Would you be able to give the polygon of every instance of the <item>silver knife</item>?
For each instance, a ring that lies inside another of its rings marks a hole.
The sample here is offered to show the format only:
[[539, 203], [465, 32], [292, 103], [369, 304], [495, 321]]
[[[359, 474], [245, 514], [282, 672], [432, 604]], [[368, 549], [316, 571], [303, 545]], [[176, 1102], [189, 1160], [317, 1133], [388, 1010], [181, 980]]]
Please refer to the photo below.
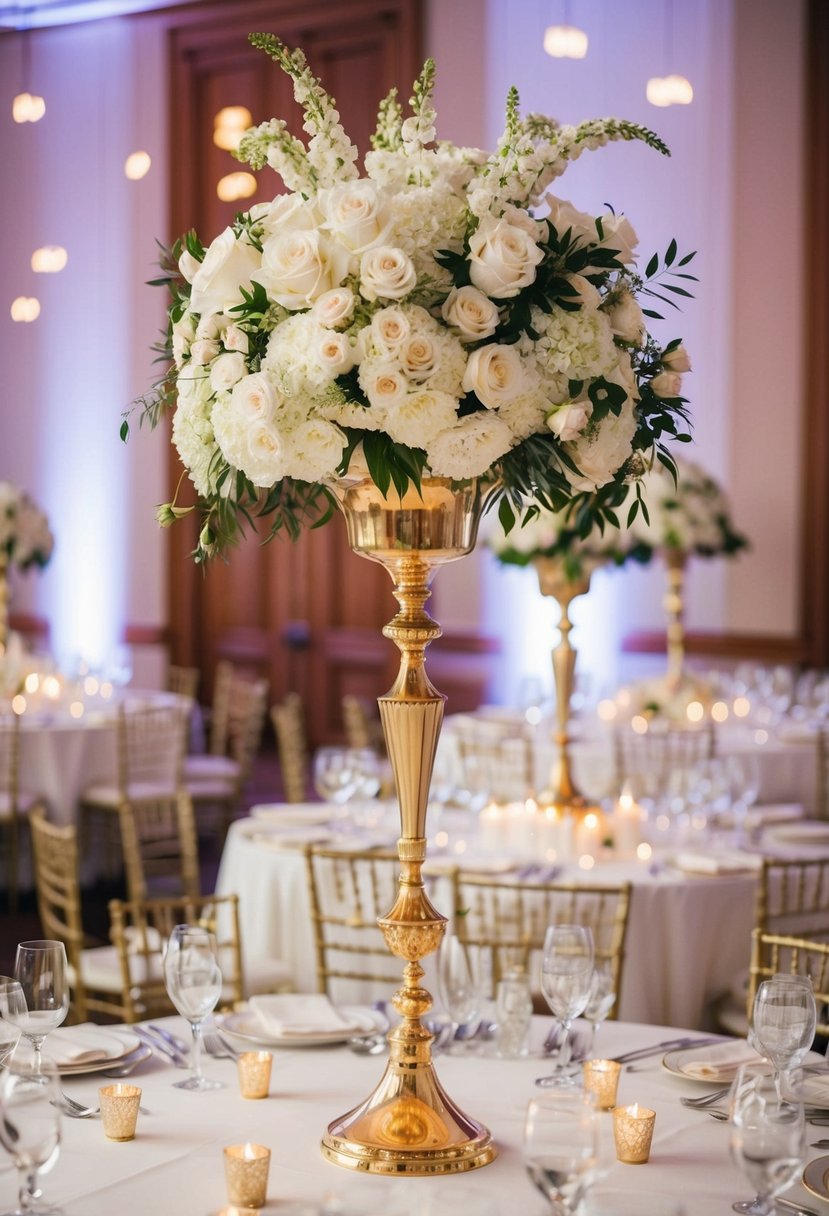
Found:
[[162, 1026], [155, 1024], [148, 1024], [148, 1030], [162, 1038], [181, 1055], [186, 1055], [189, 1050], [189, 1045]]
[[616, 1062], [625, 1063], [655, 1055], [665, 1051], [707, 1045], [725, 1041], [725, 1036], [716, 1036], [697, 1038], [686, 1036], [668, 1040], [651, 1046], [628, 1052], [613, 1058]]
[[133, 1025], [132, 1030], [141, 1040], [155, 1050], [166, 1056], [174, 1063], [176, 1067], [188, 1069], [190, 1065], [179, 1052], [163, 1039], [152, 1034], [145, 1028]]

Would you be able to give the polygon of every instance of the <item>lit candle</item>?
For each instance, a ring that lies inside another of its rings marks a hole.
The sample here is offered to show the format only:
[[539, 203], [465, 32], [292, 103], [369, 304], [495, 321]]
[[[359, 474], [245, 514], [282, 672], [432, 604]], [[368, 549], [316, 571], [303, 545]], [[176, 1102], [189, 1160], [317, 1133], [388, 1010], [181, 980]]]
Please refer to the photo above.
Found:
[[615, 850], [620, 856], [627, 856], [635, 853], [641, 841], [641, 826], [643, 818], [642, 808], [637, 804], [627, 787], [622, 793], [614, 806], [613, 819], [613, 834]]
[[634, 1164], [648, 1163], [655, 1120], [655, 1111], [634, 1104], [629, 1106], [617, 1107], [613, 1110], [614, 1137], [617, 1159], [622, 1162]]
[[576, 829], [575, 838], [576, 852], [580, 855], [588, 855], [592, 857], [596, 857], [600, 849], [604, 833], [603, 817], [596, 811], [589, 811], [581, 819]]
[[482, 849], [485, 853], [495, 855], [501, 852], [503, 846], [504, 812], [498, 804], [492, 802], [485, 806], [480, 813], [479, 820], [480, 839]]
[[246, 1208], [261, 1208], [265, 1205], [267, 1197], [267, 1183], [271, 1153], [269, 1149], [263, 1146], [251, 1143], [225, 1147], [224, 1154], [227, 1197], [231, 1204]]
[[595, 1094], [600, 1109], [605, 1110], [611, 1109], [615, 1106], [618, 1083], [622, 1065], [614, 1060], [600, 1059], [592, 1059], [583, 1062], [584, 1089]]

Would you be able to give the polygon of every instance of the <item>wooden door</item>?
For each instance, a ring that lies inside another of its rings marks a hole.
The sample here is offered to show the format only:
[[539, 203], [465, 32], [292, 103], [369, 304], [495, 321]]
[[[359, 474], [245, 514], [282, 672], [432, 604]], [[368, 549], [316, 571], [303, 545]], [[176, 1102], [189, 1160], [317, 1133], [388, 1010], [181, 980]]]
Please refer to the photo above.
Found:
[[[312, 744], [336, 737], [341, 733], [340, 702], [345, 691], [370, 697], [386, 690], [397, 668], [397, 653], [379, 632], [395, 611], [389, 577], [382, 568], [350, 553], [343, 520], [337, 517], [322, 529], [304, 534], [296, 544], [280, 538], [266, 545], [253, 533], [232, 553], [227, 563], [216, 561], [203, 571], [191, 562], [199, 522], [191, 518], [171, 530], [170, 585], [171, 650], [174, 662], [201, 667], [207, 696], [218, 657], [248, 664], [268, 674], [272, 703], [295, 689], [305, 700]], [[283, 186], [269, 168], [258, 173], [259, 192], [242, 203], [222, 203], [215, 193], [219, 177], [244, 167], [213, 143], [214, 116], [223, 106], [246, 105], [255, 124], [275, 116], [291, 121], [294, 134], [301, 135], [301, 112], [294, 101], [290, 81], [264, 53], [250, 47], [246, 36], [253, 30], [274, 31], [288, 46], [302, 46], [314, 71], [336, 99], [344, 127], [363, 152], [374, 127], [378, 103], [395, 84], [405, 99], [420, 66], [420, 0], [306, 0], [206, 5], [171, 18], [170, 39], [172, 74], [171, 133], [171, 239], [194, 226], [206, 243], [231, 222], [236, 211], [273, 197]], [[171, 485], [177, 484], [181, 469], [171, 448]]]

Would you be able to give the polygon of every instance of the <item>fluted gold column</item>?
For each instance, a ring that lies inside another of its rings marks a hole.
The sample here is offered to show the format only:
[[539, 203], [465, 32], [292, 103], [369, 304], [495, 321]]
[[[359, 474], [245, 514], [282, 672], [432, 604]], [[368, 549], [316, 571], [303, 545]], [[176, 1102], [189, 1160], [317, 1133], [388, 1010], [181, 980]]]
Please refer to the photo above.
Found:
[[8, 612], [9, 594], [7, 573], [8, 567], [6, 553], [0, 553], [0, 656], [4, 653], [8, 638]]
[[392, 909], [379, 922], [390, 951], [405, 962], [402, 985], [392, 999], [402, 1022], [389, 1034], [389, 1059], [379, 1085], [363, 1103], [330, 1124], [322, 1142], [323, 1154], [331, 1161], [351, 1169], [390, 1174], [437, 1174], [463, 1171], [487, 1164], [496, 1154], [488, 1130], [457, 1107], [440, 1086], [431, 1058], [432, 1034], [421, 1024], [433, 1001], [421, 982], [424, 972], [419, 960], [438, 949], [447, 919], [434, 908], [425, 891], [421, 872], [426, 853], [426, 816], [429, 787], [446, 698], [433, 687], [425, 671], [425, 649], [442, 631], [426, 610], [430, 583], [440, 565], [465, 555], [474, 546], [481, 506], [480, 488], [473, 483], [457, 487], [443, 479], [424, 480], [421, 493], [411, 487], [402, 500], [391, 491], [387, 500], [369, 479], [332, 486], [346, 520], [350, 542], [356, 553], [385, 565], [391, 576], [400, 610], [382, 632], [400, 648], [400, 670], [391, 691], [379, 698], [380, 714], [399, 799], [401, 832], [397, 850], [401, 865], [399, 893]]
[[670, 548], [665, 550], [668, 589], [663, 601], [663, 605], [667, 618], [666, 638], [667, 642], [667, 680], [669, 687], [678, 688], [682, 685], [684, 673], [684, 587], [687, 553], [683, 550]]

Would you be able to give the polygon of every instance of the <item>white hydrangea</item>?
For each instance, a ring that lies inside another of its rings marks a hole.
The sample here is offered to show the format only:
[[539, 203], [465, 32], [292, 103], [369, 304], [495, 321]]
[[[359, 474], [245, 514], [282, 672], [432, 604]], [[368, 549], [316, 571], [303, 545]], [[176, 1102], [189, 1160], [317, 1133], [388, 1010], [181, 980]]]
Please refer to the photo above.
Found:
[[672, 548], [709, 555], [724, 551], [727, 532], [733, 532], [728, 501], [718, 483], [696, 463], [676, 458], [678, 478], [675, 485], [672, 475], [659, 463], [643, 476], [641, 485], [643, 497], [648, 509], [649, 520], [636, 517], [631, 529], [637, 538], [653, 548]]
[[211, 467], [219, 451], [215, 438], [211, 418], [212, 392], [208, 375], [200, 369], [193, 367], [187, 375], [181, 374], [178, 379], [178, 398], [172, 426], [172, 441], [184, 465], [188, 470], [197, 493], [204, 498], [215, 491], [215, 469]]
[[387, 410], [384, 428], [394, 442], [417, 448], [424, 447], [424, 437], [452, 428], [457, 419], [457, 400], [447, 393], [426, 390], [407, 394], [402, 400]]
[[564, 377], [576, 380], [592, 379], [603, 375], [617, 364], [618, 354], [609, 320], [602, 312], [595, 310], [568, 311], [556, 308], [548, 315], [533, 307], [531, 321], [532, 328], [540, 335], [536, 343], [525, 334], [518, 343], [520, 349], [534, 359], [542, 376], [555, 379]]
[[491, 466], [513, 446], [514, 441], [512, 433], [507, 425], [491, 411], [473, 413], [458, 420], [454, 426], [438, 434], [424, 443], [431, 472], [435, 475], [461, 480], [483, 475]]
[[292, 432], [290, 456], [287, 460], [290, 476], [298, 480], [314, 483], [332, 476], [341, 462], [343, 450], [346, 445], [346, 437], [339, 427], [321, 418], [314, 418], [302, 423]]
[[508, 425], [516, 441], [520, 442], [532, 435], [544, 431], [546, 415], [549, 409], [549, 402], [542, 385], [537, 381], [532, 387], [518, 395], [511, 401], [500, 406], [497, 411], [498, 417]]
[[267, 352], [263, 364], [284, 396], [288, 397], [321, 390], [339, 374], [320, 358], [320, 352], [323, 342], [331, 337], [331, 332], [316, 320], [311, 313], [302, 312], [291, 316], [275, 329], [269, 338]]

